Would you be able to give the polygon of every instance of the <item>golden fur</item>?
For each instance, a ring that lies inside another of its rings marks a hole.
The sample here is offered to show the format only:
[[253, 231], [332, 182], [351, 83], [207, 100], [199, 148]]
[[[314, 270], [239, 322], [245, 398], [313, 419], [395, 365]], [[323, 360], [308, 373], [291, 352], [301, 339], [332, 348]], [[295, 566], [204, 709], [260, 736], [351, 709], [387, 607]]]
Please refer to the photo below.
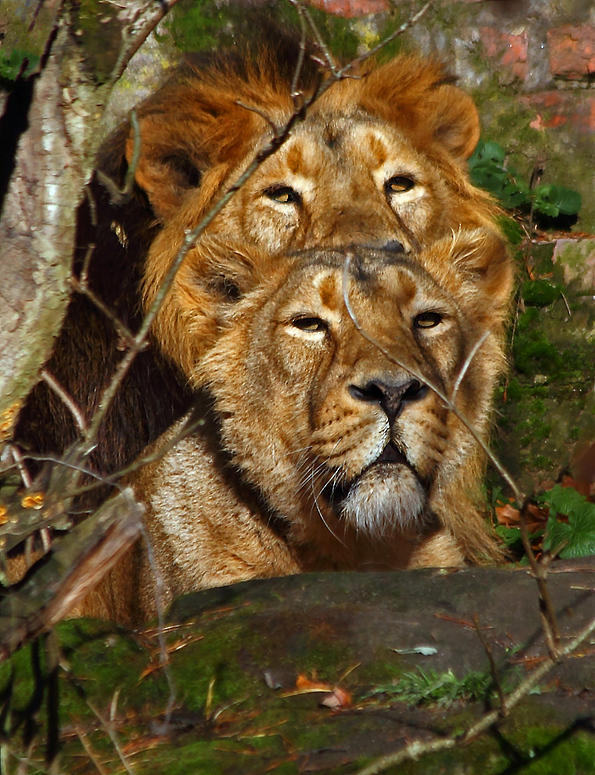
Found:
[[[231, 249], [258, 248], [266, 258], [281, 251], [354, 245], [382, 248], [399, 243], [407, 250], [418, 250], [458, 229], [485, 227], [492, 222], [494, 210], [489, 198], [469, 183], [465, 164], [479, 137], [479, 119], [471, 98], [449, 82], [444, 69], [437, 61], [402, 55], [383, 65], [362, 64], [356, 75], [331, 86], [293, 127], [289, 139], [259, 167], [212, 222], [185, 259], [152, 332], [159, 348], [190, 378], [203, 353], [218, 335], [218, 311], [227, 294], [235, 292], [225, 277], [214, 278], [211, 287], [201, 281], [209, 269], [211, 239], [224, 240]], [[212, 206], [291, 118], [296, 109], [290, 92], [294, 68], [283, 61], [283, 52], [264, 49], [255, 58], [248, 53], [242, 58], [217, 57], [207, 65], [200, 63], [182, 68], [161, 90], [138, 109], [141, 157], [136, 170], [136, 183], [145, 192], [161, 228], [150, 246], [144, 269], [144, 306], [151, 304], [187, 232], [197, 226]], [[298, 86], [302, 102], [312, 94], [323, 76], [307, 59]], [[125, 142], [128, 162], [134, 152], [134, 133], [130, 132]], [[124, 135], [113, 142], [116, 157]]]
[[[446, 236], [414, 257], [401, 252], [361, 249], [314, 251], [272, 259], [257, 251], [232, 252], [220, 244], [210, 268], [231, 277], [237, 291], [220, 315], [220, 335], [193, 370], [193, 380], [207, 390], [195, 414], [197, 429], [135, 475], [130, 483], [147, 508], [147, 525], [156, 564], [151, 568], [143, 541], [81, 611], [126, 620], [141, 620], [156, 613], [156, 566], [163, 605], [185, 592], [247, 579], [326, 569], [379, 569], [458, 565], [498, 558], [500, 552], [482, 518], [479, 489], [485, 457], [473, 434], [433, 389], [453, 400], [458, 410], [482, 440], [487, 436], [491, 395], [503, 365], [502, 334], [513, 273], [501, 238], [489, 230], [472, 230]], [[175, 426], [156, 445], [168, 447], [178, 430]]]

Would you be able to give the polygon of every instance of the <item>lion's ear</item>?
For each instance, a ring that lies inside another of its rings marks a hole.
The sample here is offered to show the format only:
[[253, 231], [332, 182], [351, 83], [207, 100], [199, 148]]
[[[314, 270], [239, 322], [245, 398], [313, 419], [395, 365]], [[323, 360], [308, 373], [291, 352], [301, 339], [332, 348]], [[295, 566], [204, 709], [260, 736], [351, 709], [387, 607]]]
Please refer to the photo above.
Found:
[[[140, 157], [135, 170], [135, 181], [145, 192], [158, 219], [164, 221], [177, 210], [188, 191], [199, 186], [203, 173], [208, 165], [208, 161], [200, 152], [200, 145], [193, 147], [189, 140], [189, 132], [181, 133], [180, 122], [168, 121], [164, 115], [157, 114], [143, 117], [139, 120], [140, 134]], [[132, 130], [127, 139], [125, 152], [128, 165], [132, 164], [136, 146], [139, 141]]]
[[475, 104], [470, 96], [457, 87], [449, 84], [443, 84], [438, 86], [430, 93], [427, 107], [428, 117], [433, 127], [434, 137], [461, 163], [470, 157], [476, 146], [480, 136], [480, 124], [479, 117]]
[[351, 92], [362, 107], [373, 115], [383, 116], [400, 130], [409, 133], [415, 143], [422, 147], [433, 140], [438, 142], [462, 165], [472, 153], [480, 137], [480, 125], [478, 113], [472, 98], [458, 87], [449, 83], [449, 74], [441, 62], [433, 58], [424, 58], [412, 55], [397, 55], [392, 61], [374, 68], [369, 65], [365, 77], [358, 81], [349, 81], [342, 85], [342, 93]]
[[460, 231], [454, 235], [451, 251], [451, 258], [454, 268], [462, 277], [466, 285], [482, 295], [483, 302], [493, 310], [503, 310], [507, 304], [512, 290], [514, 275], [513, 268], [504, 239], [495, 231], [484, 229], [478, 229], [470, 231]]

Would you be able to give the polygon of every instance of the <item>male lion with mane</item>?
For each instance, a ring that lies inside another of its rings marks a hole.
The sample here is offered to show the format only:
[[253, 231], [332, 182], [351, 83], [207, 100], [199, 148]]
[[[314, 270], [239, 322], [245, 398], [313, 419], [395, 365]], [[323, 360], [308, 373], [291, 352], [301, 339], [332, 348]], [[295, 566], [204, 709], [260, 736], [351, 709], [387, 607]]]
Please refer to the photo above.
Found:
[[235, 287], [219, 317], [219, 335], [192, 370], [193, 384], [205, 391], [193, 414], [199, 428], [169, 449], [179, 428], [170, 428], [152, 452], [164, 446], [165, 454], [136, 473], [129, 482], [144, 505], [155, 564], [151, 564], [142, 540], [84, 604], [81, 612], [138, 622], [156, 613], [157, 572], [164, 604], [183, 593], [244, 580], [316, 570], [354, 570], [449, 566], [497, 559], [501, 553], [484, 521], [479, 487], [485, 459], [477, 438], [486, 439], [492, 393], [503, 366], [503, 328], [512, 280], [511, 267], [500, 237], [490, 230], [471, 230], [444, 237], [414, 256], [403, 251], [356, 248], [274, 256], [251, 250], [235, 254], [222, 243], [214, 251], [209, 273], [226, 275]]
[[[88, 244], [97, 245], [88, 265], [89, 288], [133, 332], [154, 299], [186, 235], [288, 123], [299, 114], [286, 142], [262, 163], [199, 238], [185, 258], [151, 331], [151, 349], [139, 353], [104, 422], [90, 463], [99, 474], [111, 474], [126, 465], [186, 411], [192, 402], [193, 376], [204, 354], [220, 336], [220, 317], [236, 287], [227, 275], [209, 273], [214, 239], [239, 255], [248, 249], [272, 265], [278, 253], [359, 245], [386, 250], [416, 252], [460, 229], [484, 228], [492, 223], [495, 210], [488, 196], [470, 184], [465, 164], [479, 137], [479, 118], [471, 98], [453, 84], [443, 66], [437, 60], [401, 55], [384, 64], [360, 63], [345, 80], [334, 83], [303, 115], [300, 108], [329, 76], [308, 53], [299, 68], [300, 46], [277, 32], [265, 45], [188, 59], [153, 96], [137, 108], [141, 145], [127, 122], [104, 145], [98, 162], [99, 170], [121, 186], [137, 147], [140, 151], [131, 198], [112, 202], [100, 181], [93, 182], [92, 206], [85, 202], [81, 216], [75, 272], [86, 265]], [[112, 321], [86, 297], [75, 293], [55, 354], [47, 367], [89, 420], [122, 355], [122, 341]], [[78, 436], [71, 414], [57, 395], [40, 382], [22, 416], [16, 438], [38, 452], [63, 452]]]

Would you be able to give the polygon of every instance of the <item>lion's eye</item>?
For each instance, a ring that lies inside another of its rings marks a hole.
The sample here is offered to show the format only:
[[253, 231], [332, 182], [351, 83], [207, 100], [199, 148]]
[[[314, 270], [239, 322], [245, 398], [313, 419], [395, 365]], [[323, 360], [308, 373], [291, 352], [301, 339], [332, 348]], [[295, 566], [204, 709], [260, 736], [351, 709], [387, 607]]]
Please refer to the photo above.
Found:
[[302, 201], [300, 194], [289, 186], [273, 186], [265, 191], [265, 195], [276, 202], [284, 204], [293, 204], [300, 205]]
[[313, 333], [318, 332], [323, 332], [327, 330], [327, 324], [322, 319], [315, 317], [301, 317], [293, 320], [292, 323], [293, 327], [305, 332]]
[[387, 194], [400, 193], [409, 191], [415, 186], [415, 182], [412, 178], [405, 176], [395, 176], [386, 181], [385, 186], [385, 190]]
[[434, 328], [442, 322], [443, 318], [441, 314], [434, 312], [425, 312], [416, 316], [413, 322], [414, 327], [424, 329]]

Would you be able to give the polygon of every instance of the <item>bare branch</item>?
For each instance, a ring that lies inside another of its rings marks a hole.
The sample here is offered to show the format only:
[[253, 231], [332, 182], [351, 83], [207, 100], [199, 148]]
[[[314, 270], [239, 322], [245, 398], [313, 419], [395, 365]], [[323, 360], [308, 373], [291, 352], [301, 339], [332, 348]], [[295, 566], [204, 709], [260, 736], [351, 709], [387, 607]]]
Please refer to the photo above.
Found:
[[62, 401], [70, 411], [80, 432], [83, 434], [86, 432], [87, 428], [86, 422], [81, 410], [74, 400], [61, 384], [57, 380], [47, 369], [43, 369], [41, 373], [41, 378]]
[[484, 649], [489, 665], [491, 677], [500, 702], [500, 709], [505, 708], [505, 695], [498, 673], [491, 646], [487, 639], [484, 635], [481, 628], [478, 614], [476, 612], [473, 617], [474, 626], [478, 637]]
[[8, 444], [9, 448], [16, 465], [19, 471], [23, 483], [26, 488], [30, 488], [32, 485], [32, 479], [25, 465], [24, 460], [26, 456], [23, 455], [19, 447], [15, 444]]
[[306, 20], [314, 36], [317, 45], [324, 55], [324, 60], [323, 64], [330, 72], [334, 78], [337, 78], [339, 72], [335, 60], [322, 37], [320, 32], [312, 17], [309, 7], [301, 0], [290, 0], [295, 7], [302, 18]]
[[552, 659], [556, 658], [559, 649], [560, 635], [557, 619], [546, 581], [549, 565], [553, 556], [545, 556], [540, 563], [536, 557], [529, 539], [526, 514], [529, 503], [527, 498], [520, 508], [520, 525], [523, 547], [528, 558], [532, 576], [536, 581], [539, 593], [539, 609], [549, 654]]
[[292, 80], [291, 89], [291, 95], [294, 101], [294, 108], [298, 109], [299, 107], [296, 102], [299, 96], [304, 96], [298, 93], [298, 85], [305, 57], [306, 49], [306, 22], [304, 16], [302, 3], [298, 2], [294, 3], [299, 16], [301, 27], [301, 32], [299, 52], [298, 58]]
[[134, 16], [129, 22], [127, 31], [126, 44], [122, 48], [116, 65], [112, 73], [112, 82], [116, 82], [121, 76], [130, 60], [138, 50], [165, 15], [177, 4], [178, 0], [160, 0], [156, 2], [148, 2], [146, 6], [133, 8]]
[[98, 719], [101, 726], [108, 736], [124, 768], [129, 775], [135, 775], [120, 745], [112, 722], [105, 719], [102, 715], [88, 699], [86, 699], [86, 704]]
[[487, 329], [483, 334], [474, 344], [458, 374], [452, 390], [450, 401], [454, 406], [456, 401], [456, 397], [461, 384], [473, 360], [483, 344], [492, 333]]
[[71, 283], [74, 290], [87, 297], [93, 304], [113, 325], [118, 335], [126, 346], [133, 347], [135, 344], [135, 336], [130, 330], [106, 304], [91, 290], [87, 284], [87, 277], [81, 274], [81, 280], [71, 277]]
[[122, 205], [127, 203], [132, 196], [136, 174], [140, 160], [141, 150], [141, 133], [136, 110], [132, 110], [130, 114], [130, 122], [133, 133], [133, 150], [131, 160], [125, 175], [124, 186], [120, 189], [113, 179], [100, 170], [96, 170], [96, 176], [98, 181], [105, 187], [109, 194], [111, 203], [115, 205]]
[[385, 39], [368, 51], [352, 60], [349, 64], [337, 71], [336, 76], [340, 78], [347, 76], [350, 70], [352, 70], [358, 65], [379, 53], [384, 48], [391, 42], [404, 33], [422, 19], [427, 12], [437, 0], [428, 0], [425, 5]]
[[143, 507], [134, 500], [132, 491], [128, 489], [106, 503], [97, 513], [80, 524], [66, 536], [56, 543], [48, 561], [17, 591], [0, 600], [0, 663], [26, 640], [30, 640], [49, 630], [89, 592], [139, 536]]

